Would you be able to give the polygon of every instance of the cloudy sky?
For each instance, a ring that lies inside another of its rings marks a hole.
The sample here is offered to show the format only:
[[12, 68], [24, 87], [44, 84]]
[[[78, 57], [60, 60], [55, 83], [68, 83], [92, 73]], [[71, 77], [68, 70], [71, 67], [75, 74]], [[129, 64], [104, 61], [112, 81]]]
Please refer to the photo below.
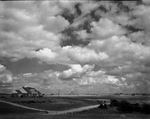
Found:
[[97, 93], [95, 94], [122, 92], [150, 92], [150, 0], [128, 1], [117, 2], [116, 1], [78, 0], [71, 1], [67, 0], [47, 0], [45, 1], [0, 1], [0, 92], [10, 92], [13, 90], [22, 86], [31, 86], [36, 88], [45, 93], [57, 93], [59, 89], [62, 94], [67, 94], [73, 91], [78, 94]]

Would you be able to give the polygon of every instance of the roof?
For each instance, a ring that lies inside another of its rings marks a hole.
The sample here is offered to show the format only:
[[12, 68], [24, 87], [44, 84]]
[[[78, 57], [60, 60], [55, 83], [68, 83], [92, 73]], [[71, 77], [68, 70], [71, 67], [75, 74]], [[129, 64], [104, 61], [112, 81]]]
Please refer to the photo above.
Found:
[[29, 93], [27, 92], [22, 88], [18, 90], [15, 90], [19, 93], [23, 94], [24, 93]]
[[15, 90], [13, 90], [12, 93], [19, 93]]
[[29, 92], [25, 91], [22, 87], [20, 90], [21, 93], [27, 93]]
[[34, 88], [30, 87], [23, 87], [24, 90], [31, 94], [42, 94]]

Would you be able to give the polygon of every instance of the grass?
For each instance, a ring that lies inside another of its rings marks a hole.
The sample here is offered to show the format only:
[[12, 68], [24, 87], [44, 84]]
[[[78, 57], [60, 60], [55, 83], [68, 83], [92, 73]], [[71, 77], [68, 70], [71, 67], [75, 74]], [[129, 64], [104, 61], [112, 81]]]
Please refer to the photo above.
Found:
[[[22, 109], [18, 109], [13, 107], [11, 107], [5, 106], [0, 104], [0, 113], [2, 109], [2, 107], [8, 107], [4, 109], [7, 110], [13, 110], [14, 114], [13, 113], [9, 113], [9, 115], [0, 115], [0, 119], [150, 119], [150, 115], [138, 113], [130, 113], [123, 114], [125, 113], [119, 113], [116, 109], [112, 107], [107, 109], [100, 109], [98, 108], [76, 113], [60, 115], [43, 115], [36, 113], [34, 113], [35, 111], [32, 112], [31, 110]], [[31, 107], [38, 107], [42, 109], [58, 110], [62, 110], [69, 109], [80, 106], [96, 104], [97, 103], [96, 99], [111, 99], [116, 97], [45, 97], [43, 98], [17, 98], [5, 99], [5, 100], [17, 103], [19, 104], [28, 105]], [[133, 102], [144, 102], [149, 101], [149, 98], [145, 97], [119, 97], [116, 99], [122, 100], [124, 99], [125, 100]], [[19, 115], [13, 115], [17, 113], [18, 112], [21, 114]], [[88, 99], [93, 99], [89, 101]], [[31, 114], [26, 114], [29, 113]]]
[[36, 114], [32, 115], [34, 114], [28, 115], [15, 115], [1, 116], [0, 119], [149, 119], [150, 117], [150, 115], [146, 115], [137, 113], [128, 114], [127, 112], [127, 114], [119, 113], [115, 110], [112, 108], [106, 109], [102, 109], [96, 108], [98, 109], [93, 109], [86, 111], [75, 113], [70, 114], [58, 115], [42, 115]]
[[20, 107], [12, 106], [12, 105], [0, 102], [0, 112], [1, 116], [3, 113], [3, 115], [10, 114], [19, 114], [32, 113], [37, 113], [40, 111], [29, 110], [31, 109], [25, 109]]
[[15, 98], [5, 99], [8, 101], [19, 104], [31, 107], [42, 109], [57, 111], [65, 110], [79, 107], [84, 106], [92, 105], [93, 104], [97, 104], [97, 102], [95, 101], [90, 101], [76, 98], [60, 97], [54, 97], [48, 98], [50, 97], [46, 97], [42, 98]]

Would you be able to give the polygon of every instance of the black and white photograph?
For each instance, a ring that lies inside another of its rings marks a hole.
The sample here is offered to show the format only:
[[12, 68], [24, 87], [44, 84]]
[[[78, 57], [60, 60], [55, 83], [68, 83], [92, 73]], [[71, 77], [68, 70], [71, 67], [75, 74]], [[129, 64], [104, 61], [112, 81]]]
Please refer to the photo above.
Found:
[[150, 0], [11, 0], [0, 0], [0, 119], [150, 119]]

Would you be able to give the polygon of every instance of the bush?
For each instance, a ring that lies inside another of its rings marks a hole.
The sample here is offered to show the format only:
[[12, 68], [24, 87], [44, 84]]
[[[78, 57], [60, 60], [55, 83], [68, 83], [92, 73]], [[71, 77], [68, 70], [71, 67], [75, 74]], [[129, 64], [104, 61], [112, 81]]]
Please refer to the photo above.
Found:
[[141, 108], [139, 104], [137, 103], [133, 104], [131, 104], [133, 109], [133, 111], [137, 112], [141, 112]]
[[131, 104], [129, 102], [125, 101], [121, 101], [118, 106], [117, 110], [125, 113], [129, 113], [133, 112], [133, 108]]
[[119, 105], [119, 101], [118, 101], [114, 99], [110, 101], [110, 106], [118, 106]]
[[141, 108], [141, 112], [143, 113], [150, 114], [150, 105], [148, 104], [143, 104]]
[[[142, 104], [142, 106], [137, 103], [133, 104], [131, 104], [128, 102], [124, 100], [123, 101], [111, 100], [110, 106], [113, 106], [117, 107], [117, 110], [125, 113], [140, 112], [141, 113], [150, 114], [150, 104]], [[99, 108], [103, 107], [101, 105], [100, 104]]]
[[99, 107], [97, 108], [106, 109], [107, 109], [107, 106], [106, 101], [101, 101]]
[[105, 109], [107, 109], [107, 104], [100, 104], [98, 108]]

